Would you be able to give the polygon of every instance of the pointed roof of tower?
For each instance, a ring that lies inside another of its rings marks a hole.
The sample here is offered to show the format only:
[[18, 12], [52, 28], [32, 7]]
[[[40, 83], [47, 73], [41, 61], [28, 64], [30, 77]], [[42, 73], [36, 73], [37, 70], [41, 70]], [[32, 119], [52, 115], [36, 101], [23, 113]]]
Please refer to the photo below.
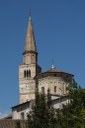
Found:
[[24, 53], [29, 52], [37, 52], [36, 44], [35, 40], [33, 27], [32, 23], [32, 19], [30, 15], [29, 17], [28, 26], [27, 31], [26, 38], [25, 42]]

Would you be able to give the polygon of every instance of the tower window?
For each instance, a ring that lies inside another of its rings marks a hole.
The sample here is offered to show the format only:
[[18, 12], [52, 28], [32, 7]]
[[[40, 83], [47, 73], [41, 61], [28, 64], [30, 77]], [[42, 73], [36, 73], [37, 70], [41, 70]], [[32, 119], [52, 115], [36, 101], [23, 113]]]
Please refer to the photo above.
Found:
[[57, 87], [55, 85], [54, 87], [54, 91], [56, 94], [57, 90]]
[[45, 92], [45, 88], [43, 87], [41, 87], [42, 94], [43, 93]]
[[28, 70], [27, 69], [27, 79], [29, 75]]
[[31, 71], [29, 69], [28, 73], [28, 77], [31, 77]]
[[24, 78], [26, 78], [26, 71], [24, 71]]
[[25, 70], [24, 73], [24, 78], [32, 77], [31, 76], [31, 71], [29, 70]]

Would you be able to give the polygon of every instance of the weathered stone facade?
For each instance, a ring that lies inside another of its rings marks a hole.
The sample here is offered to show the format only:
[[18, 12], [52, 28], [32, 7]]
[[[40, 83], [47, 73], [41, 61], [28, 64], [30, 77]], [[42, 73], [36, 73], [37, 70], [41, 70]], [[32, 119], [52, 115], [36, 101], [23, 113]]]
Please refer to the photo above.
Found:
[[[22, 103], [32, 99], [34, 99], [35, 89], [35, 80], [33, 79], [34, 77], [32, 76], [35, 76], [36, 72], [36, 68], [35, 64], [33, 65], [20, 65], [19, 70], [19, 85], [20, 99], [20, 103]], [[30, 78], [29, 76], [29, 71], [31, 74]], [[26, 74], [24, 73], [28, 73], [27, 77], [26, 75], [25, 77]]]
[[27, 102], [20, 104], [16, 106], [12, 107], [12, 119], [16, 120], [17, 119], [24, 120], [22, 119], [27, 119], [27, 116], [28, 114], [31, 110], [31, 106], [33, 102], [34, 101], [27, 101]]
[[66, 95], [68, 92], [67, 91], [67, 87], [70, 86], [68, 85], [72, 83], [73, 79], [73, 75], [71, 74], [66, 73], [58, 70], [56, 68], [52, 68], [52, 69], [45, 72], [43, 72], [35, 76], [36, 84], [37, 82], [39, 92], [44, 92], [46, 95], [49, 89], [51, 96], [52, 94], [52, 99], [56, 99], [58, 97]]

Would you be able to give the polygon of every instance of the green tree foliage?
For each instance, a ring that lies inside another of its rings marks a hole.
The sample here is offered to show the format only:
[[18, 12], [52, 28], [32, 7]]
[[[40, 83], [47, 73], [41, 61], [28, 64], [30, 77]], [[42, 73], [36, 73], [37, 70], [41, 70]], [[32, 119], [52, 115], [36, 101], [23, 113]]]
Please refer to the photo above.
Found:
[[51, 98], [49, 93], [46, 97], [45, 94], [39, 94], [37, 91], [36, 93], [35, 103], [32, 109], [32, 111], [28, 116], [28, 120], [29, 124], [28, 122], [28, 128], [51, 128], [52, 123], [54, 119], [54, 110], [51, 105]]
[[63, 125], [67, 127], [65, 128], [85, 128], [85, 89], [83, 89], [78, 86], [74, 84], [73, 83], [70, 87], [69, 94], [68, 93], [69, 99], [70, 102], [65, 106], [63, 106], [61, 120], [62, 118], [62, 125], [65, 124]]
[[80, 88], [75, 81], [74, 83], [69, 86], [68, 91], [68, 103], [67, 105], [63, 105], [63, 108], [61, 109], [56, 110], [52, 107], [52, 103], [51, 96], [49, 92], [49, 90], [47, 96], [44, 94], [39, 94], [37, 90], [36, 94], [35, 103], [33, 106], [31, 113], [29, 113], [28, 118], [28, 128], [85, 128], [85, 89]]

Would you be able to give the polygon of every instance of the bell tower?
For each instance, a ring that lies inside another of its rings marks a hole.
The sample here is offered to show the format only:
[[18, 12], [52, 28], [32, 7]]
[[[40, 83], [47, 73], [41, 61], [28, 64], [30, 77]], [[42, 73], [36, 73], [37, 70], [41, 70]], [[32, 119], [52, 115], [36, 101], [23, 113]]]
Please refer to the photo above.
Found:
[[41, 72], [41, 68], [38, 66], [37, 61], [37, 57], [38, 55], [36, 45], [34, 34], [33, 26], [32, 23], [32, 19], [30, 15], [29, 19], [28, 24], [26, 37], [24, 49], [23, 56], [23, 64], [19, 66], [19, 89], [20, 103], [21, 103], [31, 100], [35, 98], [35, 87], [36, 89], [35, 85], [36, 86], [34, 78], [37, 74], [37, 73]]

